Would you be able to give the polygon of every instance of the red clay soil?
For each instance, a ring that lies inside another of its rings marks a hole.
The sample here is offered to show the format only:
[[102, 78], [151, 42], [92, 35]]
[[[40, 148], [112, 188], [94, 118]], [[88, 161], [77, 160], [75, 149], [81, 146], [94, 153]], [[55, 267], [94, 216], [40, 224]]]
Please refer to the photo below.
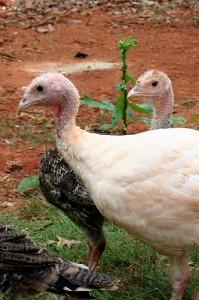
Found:
[[[117, 45], [117, 40], [131, 36], [139, 40], [139, 44], [130, 51], [128, 56], [129, 70], [136, 77], [144, 71], [152, 68], [159, 69], [167, 73], [172, 80], [175, 93], [175, 115], [187, 117], [187, 126], [199, 127], [198, 121], [193, 119], [193, 115], [199, 114], [199, 27], [193, 24], [191, 13], [178, 11], [178, 20], [186, 20], [177, 24], [166, 24], [170, 22], [147, 21], [136, 19], [136, 16], [114, 15], [97, 8], [88, 14], [78, 14], [66, 17], [63, 22], [56, 24], [53, 32], [43, 33], [36, 32], [35, 28], [21, 29], [11, 25], [0, 30], [0, 64], [1, 68], [0, 77], [0, 167], [0, 207], [7, 209], [23, 206], [24, 200], [14, 190], [23, 177], [37, 173], [41, 156], [50, 145], [46, 143], [39, 146], [33, 146], [30, 140], [19, 137], [18, 130], [31, 124], [30, 115], [24, 117], [20, 120], [16, 115], [16, 108], [22, 94], [21, 87], [28, 84], [35, 74], [23, 70], [26, 63], [57, 62], [65, 64], [83, 61], [98, 60], [120, 63], [119, 53]], [[86, 72], [70, 75], [70, 79], [75, 83], [82, 95], [89, 95], [97, 99], [110, 99], [114, 101], [118, 95], [115, 87], [120, 75], [119, 67], [111, 70]], [[100, 111], [81, 106], [77, 122], [82, 126], [96, 127], [103, 122]], [[131, 132], [138, 132], [148, 128], [140, 123], [131, 128]], [[74, 54], [78, 51], [87, 53], [88, 57], [81, 60], [75, 59]], [[38, 125], [37, 130], [42, 130]]]

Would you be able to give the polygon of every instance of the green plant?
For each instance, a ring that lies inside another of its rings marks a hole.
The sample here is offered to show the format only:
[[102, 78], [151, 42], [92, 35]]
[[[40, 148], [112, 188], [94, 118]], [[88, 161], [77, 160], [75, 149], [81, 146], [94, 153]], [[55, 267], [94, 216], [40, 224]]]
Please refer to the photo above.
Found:
[[[134, 77], [130, 74], [128, 72], [127, 58], [127, 54], [128, 50], [137, 45], [138, 41], [129, 37], [126, 39], [121, 40], [117, 43], [120, 50], [120, 54], [122, 62], [120, 82], [117, 85], [117, 90], [119, 91], [119, 95], [117, 100], [115, 104], [108, 100], [96, 101], [86, 95], [81, 101], [81, 104], [83, 104], [93, 108], [98, 108], [103, 110], [112, 112], [112, 124], [104, 124], [100, 126], [100, 129], [105, 130], [105, 131], [116, 127], [122, 124], [122, 133], [125, 134], [127, 133], [127, 128], [130, 123], [136, 122], [141, 119], [135, 116], [133, 109], [146, 114], [150, 114], [152, 108], [148, 105], [142, 104], [131, 104], [131, 108], [128, 103], [127, 94], [128, 84], [134, 82]], [[146, 118], [141, 120], [149, 122], [149, 118], [145, 117]], [[128, 118], [131, 120], [128, 124]]]
[[38, 175], [32, 175], [34, 176], [29, 176], [22, 179], [19, 184], [17, 188], [16, 187], [16, 192], [17, 192], [21, 194], [28, 192], [34, 191], [39, 189], [39, 179]]
[[129, 37], [125, 40], [120, 40], [118, 44], [120, 51], [122, 61], [121, 76], [121, 81], [117, 86], [117, 88], [119, 92], [119, 96], [114, 108], [114, 112], [112, 118], [112, 122], [115, 127], [122, 119], [122, 130], [125, 135], [127, 131], [127, 115], [128, 111], [127, 110], [128, 106], [127, 91], [128, 83], [134, 81], [134, 77], [128, 73], [127, 68], [128, 70], [127, 61], [127, 53], [130, 48], [137, 45], [138, 41]]
[[[138, 104], [136, 103], [128, 103], [128, 106], [126, 111], [128, 116], [131, 120], [127, 125], [133, 124], [137, 122], [144, 122], [148, 124], [151, 122], [151, 116], [153, 112], [153, 108], [151, 104], [147, 103]], [[81, 104], [87, 105], [88, 106], [92, 108], [96, 108], [107, 111], [111, 111], [113, 115], [114, 113], [115, 105], [111, 102], [107, 100], [97, 101], [96, 101], [91, 98], [87, 96], [86, 96], [81, 100]], [[173, 115], [172, 119], [172, 123], [174, 126], [177, 125], [184, 125], [186, 122], [186, 118], [180, 116], [178, 117], [174, 117]], [[105, 131], [115, 127], [112, 122], [112, 124], [101, 124], [100, 129]], [[136, 111], [146, 115], [148, 116], [146, 116], [138, 115], [140, 116], [135, 115], [134, 111]], [[197, 119], [197, 117], [194, 118]]]
[[111, 124], [102, 124], [99, 129], [106, 131], [118, 127], [121, 125], [123, 134], [126, 134], [127, 132], [128, 125], [140, 121], [144, 122], [149, 123], [151, 118], [150, 116], [135, 116], [134, 110], [144, 114], [150, 115], [153, 110], [151, 105], [146, 103], [140, 104], [132, 103], [128, 102], [127, 95], [128, 85], [129, 83], [134, 84], [134, 76], [128, 73], [127, 56], [128, 50], [137, 45], [138, 41], [129, 37], [126, 39], [121, 40], [117, 43], [120, 50], [120, 56], [122, 61], [121, 74], [120, 82], [117, 85], [117, 90], [119, 91], [119, 95], [117, 100], [115, 104], [114, 104], [109, 100], [96, 101], [86, 95], [81, 101], [81, 104], [83, 104], [93, 108], [97, 108], [102, 110], [112, 112], [112, 120]]
[[45, 144], [49, 142], [54, 142], [55, 139], [54, 134], [51, 130], [44, 125], [40, 125], [40, 126], [42, 130], [37, 131], [37, 130], [33, 128], [27, 129], [23, 128], [18, 130], [17, 135], [20, 137], [29, 141], [35, 146]]
[[[151, 116], [153, 112], [153, 108], [151, 104], [145, 103], [140, 104], [128, 101], [127, 97], [128, 83], [134, 84], [134, 77], [128, 73], [127, 56], [128, 50], [137, 45], [138, 41], [129, 37], [126, 39], [121, 40], [117, 43], [120, 50], [120, 54], [122, 62], [120, 82], [117, 85], [117, 90], [119, 91], [119, 95], [117, 100], [115, 104], [109, 100], [105, 100], [97, 101], [88, 96], [86, 96], [81, 100], [81, 104], [86, 105], [92, 108], [97, 108], [102, 110], [107, 111], [112, 113], [112, 120], [111, 124], [102, 124], [100, 127], [101, 130], [106, 131], [117, 127], [120, 128], [120, 123], [122, 126], [122, 134], [126, 134], [128, 129], [128, 125], [134, 124], [137, 122], [144, 122], [149, 124], [151, 120]], [[184, 117], [172, 117], [172, 121], [173, 125], [181, 125], [185, 124], [186, 120]], [[136, 115], [134, 111], [141, 113], [141, 115]]]

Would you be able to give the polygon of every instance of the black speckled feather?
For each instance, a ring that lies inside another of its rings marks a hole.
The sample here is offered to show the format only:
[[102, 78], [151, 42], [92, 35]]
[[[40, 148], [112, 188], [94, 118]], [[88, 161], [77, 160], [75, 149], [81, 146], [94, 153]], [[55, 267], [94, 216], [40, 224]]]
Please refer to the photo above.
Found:
[[96, 248], [93, 253], [94, 260], [91, 264], [93, 263], [93, 270], [96, 265], [98, 260], [104, 249], [106, 243], [103, 231], [104, 218], [98, 210], [92, 200], [86, 188], [82, 182], [64, 160], [58, 152], [56, 148], [54, 148], [47, 151], [42, 158], [40, 166], [40, 184], [42, 192], [47, 201], [59, 208], [77, 225], [85, 232], [89, 239], [90, 245]]
[[[114, 290], [118, 288], [118, 280], [110, 276], [90, 271], [87, 267], [70, 262], [64, 261], [49, 253], [47, 249], [35, 244], [32, 240], [23, 233], [18, 232], [0, 223], [0, 236], [6, 236], [9, 241], [1, 242], [0, 255], [0, 292], [8, 294], [11, 299], [17, 299], [18, 296], [30, 299], [30, 296], [39, 293], [46, 291], [52, 293], [63, 295], [71, 294], [71, 295], [76, 297], [80, 296], [81, 298], [85, 295], [88, 299], [88, 290], [94, 289], [107, 290]], [[12, 238], [15, 234], [16, 239]], [[8, 238], [10, 233], [11, 239]]]

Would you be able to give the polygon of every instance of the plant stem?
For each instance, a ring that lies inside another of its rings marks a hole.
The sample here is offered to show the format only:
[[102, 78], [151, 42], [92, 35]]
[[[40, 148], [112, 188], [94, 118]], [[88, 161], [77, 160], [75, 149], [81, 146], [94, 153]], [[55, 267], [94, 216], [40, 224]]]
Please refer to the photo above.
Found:
[[126, 79], [127, 71], [127, 66], [126, 57], [127, 49], [122, 49], [121, 53], [122, 61], [122, 73], [121, 78], [123, 85], [123, 89], [122, 91], [124, 99], [123, 119], [123, 125], [122, 132], [123, 134], [127, 134], [127, 121], [126, 110], [128, 106], [127, 93], [127, 85], [128, 83]]

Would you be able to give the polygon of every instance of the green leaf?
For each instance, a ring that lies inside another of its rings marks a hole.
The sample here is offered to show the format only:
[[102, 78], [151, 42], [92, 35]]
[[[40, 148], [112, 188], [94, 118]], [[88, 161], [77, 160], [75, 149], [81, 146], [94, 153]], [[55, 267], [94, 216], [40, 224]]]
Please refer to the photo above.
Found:
[[119, 48], [122, 50], [126, 51], [132, 47], [137, 45], [138, 44], [138, 40], [134, 39], [133, 39], [130, 37], [129, 37], [126, 39], [120, 40], [118, 43]]
[[129, 106], [133, 109], [139, 112], [146, 114], [152, 114], [153, 112], [153, 106], [151, 104], [147, 103], [140, 103], [142, 104], [134, 103], [130, 103]]
[[126, 90], [126, 85], [123, 83], [118, 83], [116, 87], [118, 91], [123, 92]]
[[22, 179], [19, 184], [16, 190], [16, 192], [21, 193], [23, 193], [30, 190], [37, 190], [39, 187], [39, 179], [38, 175], [32, 175], [34, 176], [30, 176]]
[[100, 130], [105, 131], [112, 129], [114, 127], [113, 124], [102, 124], [99, 128]]
[[150, 124], [151, 120], [151, 118], [145, 117], [141, 117], [143, 116], [139, 117], [138, 116], [137, 121], [143, 122], [147, 124]]
[[126, 74], [125, 79], [125, 80], [127, 83], [134, 80], [134, 77], [130, 74]]
[[114, 114], [113, 112], [112, 121], [113, 126], [115, 126], [120, 122], [118, 121], [122, 120], [123, 114], [122, 116], [122, 111], [119, 105], [115, 105]]
[[129, 117], [133, 119], [135, 118], [135, 116], [132, 109], [128, 108], [127, 108], [126, 112]]
[[87, 96], [85, 96], [80, 102], [81, 104], [86, 105], [92, 108], [97, 108], [99, 109], [113, 111], [114, 109], [114, 105], [111, 101], [107, 100], [98, 101], [94, 100], [91, 98]]
[[120, 122], [118, 121], [123, 120], [123, 115], [125, 107], [125, 93], [123, 92], [124, 93], [120, 93], [120, 95], [118, 99], [116, 104], [115, 105], [113, 114], [112, 119], [112, 124], [115, 126]]
[[172, 116], [172, 124], [175, 125], [184, 125], [186, 122], [187, 121], [185, 117], [176, 117]]

